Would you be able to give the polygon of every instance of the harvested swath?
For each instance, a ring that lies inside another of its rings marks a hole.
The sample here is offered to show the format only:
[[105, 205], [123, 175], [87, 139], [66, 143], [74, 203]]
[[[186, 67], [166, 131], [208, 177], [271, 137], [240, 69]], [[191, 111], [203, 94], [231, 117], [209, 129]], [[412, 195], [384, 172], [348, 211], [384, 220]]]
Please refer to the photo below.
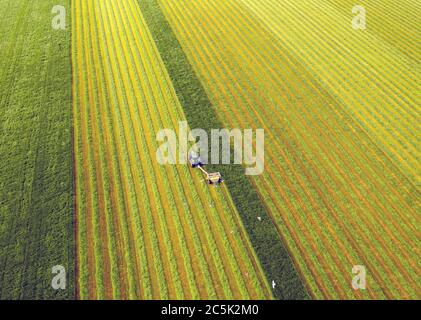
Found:
[[[373, 274], [373, 290], [366, 293], [365, 297], [416, 297], [416, 289], [413, 285], [416, 257], [412, 249], [417, 246], [413, 222], [418, 222], [413, 206], [414, 196], [409, 193], [413, 187], [382, 152], [341, 108], [340, 104], [305, 70], [301, 68], [301, 61], [292, 58], [284, 46], [265, 26], [270, 19], [255, 20], [255, 12], [250, 13], [252, 7], [258, 11], [266, 8], [255, 3], [244, 6], [242, 1], [209, 3], [200, 1], [194, 3], [161, 1], [164, 10], [191, 62], [212, 99], [230, 126], [264, 127], [270, 135], [272, 148], [267, 153], [267, 174], [254, 182], [263, 194], [282, 233], [287, 235], [287, 241], [294, 252], [297, 261], [316, 297], [360, 297], [349, 286], [349, 271], [355, 262], [364, 261]], [[315, 244], [319, 253], [316, 261], [311, 251]], [[394, 189], [395, 184], [408, 192], [401, 194]], [[355, 219], [364, 219], [364, 224], [349, 224]], [[389, 247], [389, 241], [395, 243], [396, 247]], [[285, 187], [276, 181], [284, 181]], [[267, 192], [271, 188], [278, 192]]]
[[[75, 74], [80, 80], [75, 83], [74, 92], [78, 93], [75, 109], [77, 167], [79, 243], [79, 289], [81, 298], [190, 298], [270, 298], [268, 285], [243, 232], [235, 217], [238, 213], [229, 204], [230, 199], [220, 190], [205, 189], [200, 176], [185, 166], [159, 166], [154, 156], [158, 146], [155, 138], [157, 131], [163, 128], [177, 128], [178, 122], [185, 118], [143, 17], [135, 1], [117, 2], [116, 1], [74, 1], [74, 13], [78, 17], [73, 25], [74, 37], [80, 44], [73, 52]], [[237, 271], [248, 270], [248, 277]], [[120, 297], [118, 288], [125, 288]], [[111, 271], [111, 276], [105, 273], [107, 269]]]

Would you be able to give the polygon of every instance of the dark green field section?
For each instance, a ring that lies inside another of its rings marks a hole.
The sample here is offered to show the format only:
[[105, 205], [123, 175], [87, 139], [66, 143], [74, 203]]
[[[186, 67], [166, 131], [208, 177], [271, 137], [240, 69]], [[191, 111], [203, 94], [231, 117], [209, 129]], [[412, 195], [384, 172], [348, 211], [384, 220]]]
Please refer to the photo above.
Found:
[[[71, 93], [70, 27], [70, 0], [0, 0], [0, 196], [0, 299], [70, 299], [74, 297], [74, 244], [72, 186]], [[52, 9], [56, 5], [64, 5], [67, 10], [67, 30], [54, 30], [51, 23], [53, 18]], [[54, 290], [50, 284], [53, 278], [52, 269], [56, 265], [62, 265], [67, 271], [67, 285], [65, 290]]]
[[[244, 172], [244, 168], [239, 165], [208, 166], [210, 171], [220, 171], [224, 177], [226, 184], [250, 238], [252, 244], [268, 279], [269, 283], [275, 281], [277, 285], [274, 291], [274, 296], [279, 299], [308, 299], [308, 294], [294, 266], [290, 257], [257, 193]], [[170, 76], [179, 99], [183, 107], [188, 121], [191, 128], [201, 128], [210, 133], [211, 129], [223, 128], [221, 123], [202, 86], [194, 72], [176, 37], [172, 31], [156, 0], [139, 0], [139, 5], [151, 31]], [[260, 223], [255, 217], [260, 215], [263, 219]]]

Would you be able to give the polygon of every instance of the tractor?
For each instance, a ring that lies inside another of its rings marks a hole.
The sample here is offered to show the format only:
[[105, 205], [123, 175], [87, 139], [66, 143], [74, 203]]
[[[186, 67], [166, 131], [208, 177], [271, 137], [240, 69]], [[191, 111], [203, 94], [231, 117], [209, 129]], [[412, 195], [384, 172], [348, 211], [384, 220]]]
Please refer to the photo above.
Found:
[[192, 168], [199, 168], [206, 176], [206, 180], [208, 184], [219, 184], [223, 182], [222, 176], [220, 172], [210, 173], [206, 171], [203, 167], [204, 165], [201, 160], [200, 156], [197, 155], [193, 153], [189, 153], [189, 162]]

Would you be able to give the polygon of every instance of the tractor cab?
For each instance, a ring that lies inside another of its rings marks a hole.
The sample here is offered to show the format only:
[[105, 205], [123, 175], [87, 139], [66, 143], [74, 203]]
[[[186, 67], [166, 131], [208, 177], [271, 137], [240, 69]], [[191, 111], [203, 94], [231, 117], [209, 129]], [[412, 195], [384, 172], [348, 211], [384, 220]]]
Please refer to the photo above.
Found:
[[198, 155], [194, 153], [190, 153], [188, 159], [190, 164], [192, 168], [200, 167], [203, 166], [202, 160], [201, 159]]

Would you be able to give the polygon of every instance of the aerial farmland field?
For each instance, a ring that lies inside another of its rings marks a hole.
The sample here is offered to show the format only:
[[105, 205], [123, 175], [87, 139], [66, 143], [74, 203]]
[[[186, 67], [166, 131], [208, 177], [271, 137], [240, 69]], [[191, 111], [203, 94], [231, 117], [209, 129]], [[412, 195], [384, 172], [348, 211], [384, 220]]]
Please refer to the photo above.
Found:
[[285, 0], [0, 0], [0, 241], [0, 300], [315, 300], [417, 300], [421, 298], [419, 262], [421, 218], [419, 149], [421, 30], [416, 20], [421, 14], [421, 1]]

